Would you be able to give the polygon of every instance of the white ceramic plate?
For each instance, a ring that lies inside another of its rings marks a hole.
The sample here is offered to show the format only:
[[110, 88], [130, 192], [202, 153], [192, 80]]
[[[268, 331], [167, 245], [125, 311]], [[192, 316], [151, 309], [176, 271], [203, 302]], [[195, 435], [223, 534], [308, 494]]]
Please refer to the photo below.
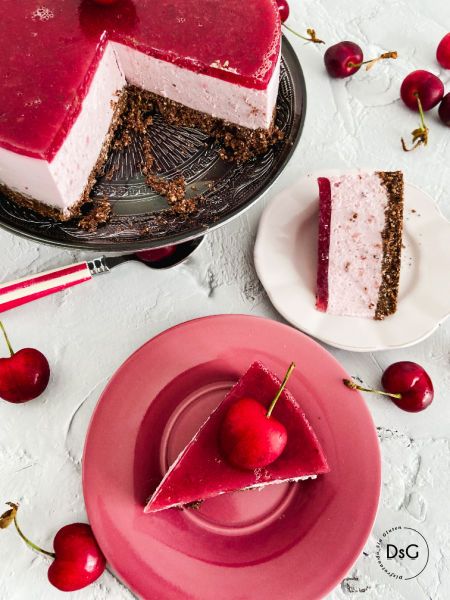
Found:
[[254, 253], [255, 264], [258, 275], [273, 304], [283, 317], [298, 328], [332, 346], [353, 351], [369, 351], [400, 348], [415, 344], [430, 335], [450, 313], [450, 223], [445, 219], [432, 199], [419, 189], [409, 184], [405, 184], [404, 231], [398, 308], [396, 313], [382, 321], [351, 317], [334, 316], [315, 310], [318, 219], [318, 194], [317, 177], [356, 172], [352, 170], [330, 170], [301, 177], [295, 183], [271, 200], [261, 217]]

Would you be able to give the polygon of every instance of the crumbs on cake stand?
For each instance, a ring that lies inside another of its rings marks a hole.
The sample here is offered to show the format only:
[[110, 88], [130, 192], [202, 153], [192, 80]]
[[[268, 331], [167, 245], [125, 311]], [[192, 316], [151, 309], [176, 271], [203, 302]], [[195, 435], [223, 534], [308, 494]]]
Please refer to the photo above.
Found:
[[90, 233], [96, 231], [99, 225], [108, 222], [111, 216], [111, 212], [112, 210], [111, 205], [105, 196], [104, 199], [95, 201], [89, 212], [78, 221], [78, 227]]

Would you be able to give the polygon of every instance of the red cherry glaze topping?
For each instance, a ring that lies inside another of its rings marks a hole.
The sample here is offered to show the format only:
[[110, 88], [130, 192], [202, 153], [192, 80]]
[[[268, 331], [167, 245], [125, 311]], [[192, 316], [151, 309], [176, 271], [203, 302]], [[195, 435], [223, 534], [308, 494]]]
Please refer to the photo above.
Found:
[[106, 560], [94, 537], [91, 527], [84, 523], [75, 523], [62, 527], [57, 533], [54, 539], [54, 553], [44, 550], [29, 540], [22, 532], [17, 522], [17, 513], [19, 505], [10, 502], [6, 502], [11, 508], [0, 517], [0, 529], [5, 529], [13, 522], [20, 537], [33, 549], [54, 559], [48, 570], [48, 578], [50, 583], [59, 590], [67, 592], [73, 591], [83, 588], [92, 583], [103, 573], [106, 565]]
[[438, 112], [440, 120], [446, 125], [450, 128], [450, 92], [444, 96], [439, 106]]
[[[280, 45], [280, 22], [277, 7], [273, 0], [229, 0], [225, 2], [205, 0], [119, 0], [105, 7], [90, 0], [45, 0], [42, 4], [33, 0], [11, 1], [2, 16], [2, 36], [5, 51], [0, 54], [0, 71], [2, 75], [2, 117], [0, 121], [0, 147], [25, 155], [49, 160], [53, 159], [78, 116], [108, 41], [113, 41], [198, 73], [202, 73], [243, 86], [262, 90], [266, 89], [275, 67]], [[229, 69], [217, 68], [218, 61], [229, 64]]]
[[358, 385], [351, 380], [345, 379], [343, 381], [346, 386], [352, 389], [357, 389], [363, 391], [376, 393], [390, 397], [397, 406], [403, 410], [410, 412], [418, 412], [427, 408], [432, 402], [434, 395], [433, 385], [429, 376], [423, 368], [416, 363], [409, 361], [400, 361], [389, 366], [384, 372], [381, 380], [384, 391], [368, 389]]
[[450, 33], [447, 33], [438, 45], [436, 53], [436, 57], [441, 66], [446, 69], [450, 69]]
[[234, 403], [228, 410], [222, 423], [219, 434], [219, 443], [221, 451], [229, 463], [238, 468], [246, 470], [252, 470], [264, 467], [272, 463], [282, 454], [287, 442], [287, 431], [283, 424], [272, 416], [272, 412], [295, 365], [292, 363], [289, 368], [277, 394], [268, 409], [255, 399], [251, 398], [243, 398]]
[[350, 41], [343, 41], [329, 47], [324, 55], [324, 60], [325, 66], [330, 76], [334, 78], [345, 78], [353, 74], [359, 70], [362, 65], [366, 64], [366, 70], [369, 70], [374, 64], [380, 60], [390, 58], [397, 59], [397, 51], [387, 52], [382, 54], [377, 58], [365, 61], [363, 59], [363, 52], [359, 45]]
[[119, 0], [90, 0], [97, 4], [103, 5], [107, 5], [116, 3]]
[[0, 327], [6, 340], [10, 353], [11, 357], [0, 359], [0, 397], [12, 403], [24, 403], [39, 396], [46, 389], [50, 375], [50, 370], [48, 362], [44, 355], [38, 350], [31, 348], [25, 348], [15, 353], [12, 348], [2, 323], [0, 321]]

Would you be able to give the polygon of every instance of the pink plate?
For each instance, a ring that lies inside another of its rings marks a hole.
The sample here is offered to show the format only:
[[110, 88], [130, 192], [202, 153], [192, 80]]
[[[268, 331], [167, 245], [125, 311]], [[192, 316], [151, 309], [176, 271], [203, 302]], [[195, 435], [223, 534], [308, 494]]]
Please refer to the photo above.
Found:
[[[342, 378], [349, 375], [325, 349], [301, 332], [274, 321], [242, 315], [220, 315], [186, 322], [166, 331], [145, 344], [125, 362], [112, 379], [98, 402], [88, 432], [83, 459], [83, 487], [88, 516], [97, 538], [112, 568], [139, 596], [147, 600], [221, 600], [318, 600], [337, 585], [358, 557], [371, 530], [378, 505], [381, 476], [379, 447], [373, 421], [361, 395], [343, 386]], [[203, 502], [199, 510], [169, 510], [149, 516], [143, 513], [146, 498], [153, 492], [166, 469], [212, 409], [257, 358], [281, 378], [292, 360], [297, 364], [287, 386], [300, 403], [321, 441], [332, 472], [303, 483], [268, 486], [261, 491], [238, 491]]]

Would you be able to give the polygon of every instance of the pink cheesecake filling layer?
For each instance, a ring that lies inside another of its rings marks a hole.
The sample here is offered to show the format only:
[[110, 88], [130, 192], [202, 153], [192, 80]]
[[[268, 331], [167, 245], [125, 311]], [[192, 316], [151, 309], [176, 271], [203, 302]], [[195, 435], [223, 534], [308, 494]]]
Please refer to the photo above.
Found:
[[[385, 214], [388, 204], [388, 196], [379, 174], [365, 174], [335, 176], [324, 180], [329, 182], [329, 201], [322, 198], [323, 206], [330, 205], [328, 259], [323, 259], [322, 278], [327, 261], [327, 276], [328, 296], [322, 283], [316, 307], [331, 314], [367, 317], [374, 317], [377, 305], [382, 277], [383, 244], [382, 237], [386, 219]], [[321, 197], [326, 191], [327, 185], [322, 181], [320, 189]], [[319, 236], [320, 241], [323, 237], [323, 231]], [[321, 251], [326, 256], [326, 252], [323, 247]], [[322, 215], [322, 219], [326, 220], [326, 216]]]
[[280, 457], [265, 468], [246, 471], [233, 467], [222, 457], [219, 447], [219, 430], [225, 414], [230, 406], [239, 399], [249, 397], [256, 399], [268, 408], [280, 386], [280, 380], [259, 362], [254, 362], [247, 372], [231, 390], [219, 406], [204, 423], [193, 439], [177, 458], [152, 496], [144, 512], [153, 512], [213, 497], [227, 492], [312, 477], [329, 471], [327, 461], [319, 442], [303, 411], [290, 392], [285, 389], [278, 400], [276, 407], [276, 418], [286, 426], [289, 441]]

